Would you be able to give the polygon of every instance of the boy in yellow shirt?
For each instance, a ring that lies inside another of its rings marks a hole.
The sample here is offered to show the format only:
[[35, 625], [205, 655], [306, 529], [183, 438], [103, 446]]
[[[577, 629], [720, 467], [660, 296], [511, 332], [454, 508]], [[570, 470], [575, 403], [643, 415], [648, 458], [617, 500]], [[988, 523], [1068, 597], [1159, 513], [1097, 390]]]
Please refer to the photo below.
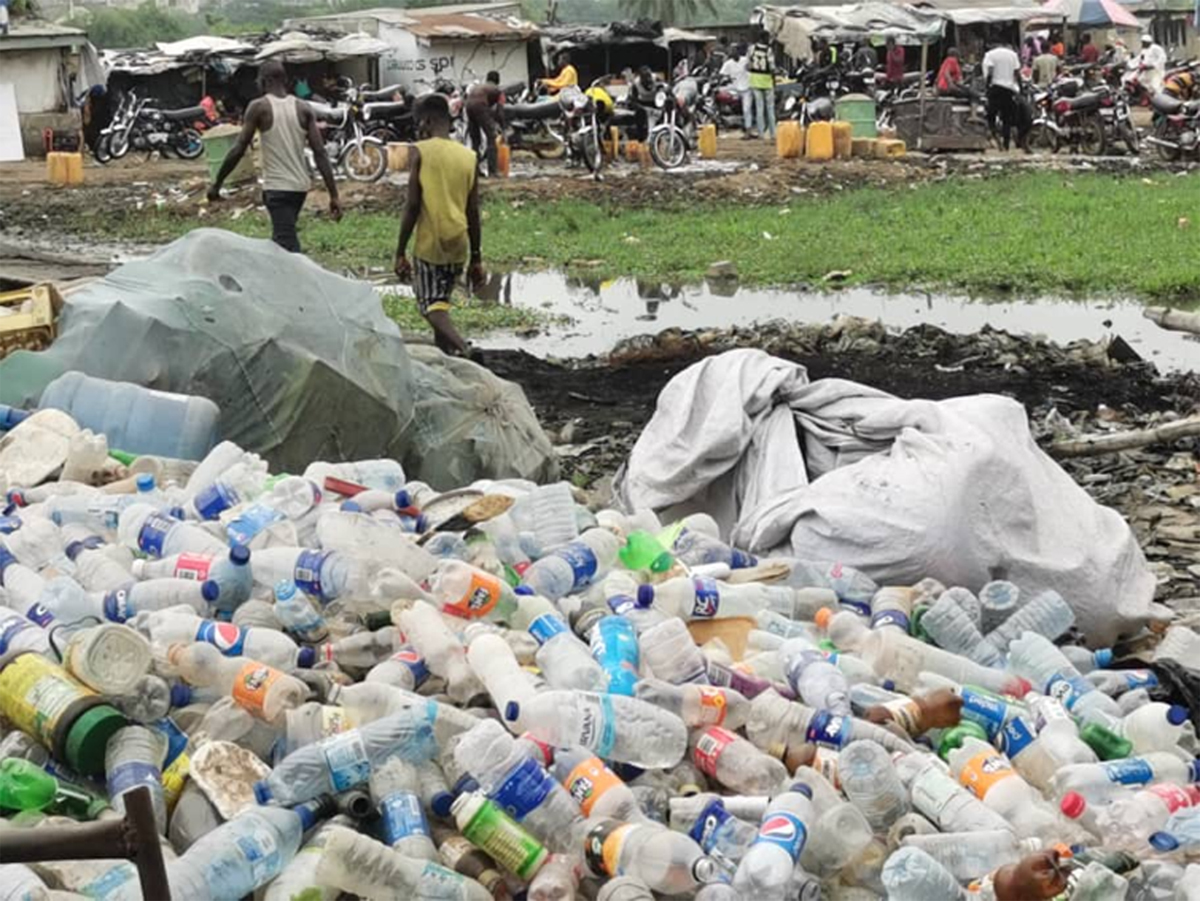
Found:
[[[469, 348], [456, 329], [450, 316], [452, 292], [469, 259], [468, 278], [473, 289], [483, 283], [480, 204], [476, 178], [477, 160], [475, 153], [450, 138], [451, 120], [448, 100], [438, 93], [420, 98], [415, 111], [418, 133], [428, 136], [416, 144], [412, 159], [406, 206], [402, 218], [394, 269], [401, 281], [412, 279], [419, 309], [432, 328], [436, 345], [446, 354], [469, 357]], [[415, 229], [414, 260], [411, 264], [405, 253]]]

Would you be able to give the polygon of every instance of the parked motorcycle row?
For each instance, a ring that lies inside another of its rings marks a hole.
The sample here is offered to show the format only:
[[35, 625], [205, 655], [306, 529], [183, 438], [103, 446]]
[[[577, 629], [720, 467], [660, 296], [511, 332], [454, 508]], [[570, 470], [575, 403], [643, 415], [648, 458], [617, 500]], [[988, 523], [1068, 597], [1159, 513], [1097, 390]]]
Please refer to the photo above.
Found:
[[115, 159], [121, 159], [131, 152], [149, 155], [154, 153], [189, 160], [198, 158], [202, 152], [201, 133], [214, 125], [218, 121], [212, 101], [199, 106], [173, 110], [163, 110], [152, 106], [149, 99], [140, 97], [133, 91], [123, 97], [109, 125], [103, 129], [94, 147], [94, 156], [97, 162], [105, 164]]

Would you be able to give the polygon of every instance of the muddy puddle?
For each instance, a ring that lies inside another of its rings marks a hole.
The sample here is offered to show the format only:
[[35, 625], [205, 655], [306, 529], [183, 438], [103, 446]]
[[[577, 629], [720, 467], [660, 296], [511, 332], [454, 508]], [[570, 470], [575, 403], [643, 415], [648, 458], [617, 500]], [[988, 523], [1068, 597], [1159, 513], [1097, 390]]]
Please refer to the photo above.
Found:
[[[1145, 359], [1152, 361], [1162, 370], [1191, 370], [1200, 362], [1200, 341], [1162, 329], [1142, 317], [1142, 304], [1133, 300], [1044, 298], [991, 300], [931, 293], [897, 293], [865, 288], [820, 292], [791, 289], [749, 288], [710, 282], [683, 286], [631, 278], [602, 281], [552, 272], [493, 274], [481, 295], [483, 301], [537, 310], [558, 318], [532, 335], [498, 332], [481, 338], [479, 343], [489, 348], [518, 348], [539, 356], [574, 357], [605, 353], [624, 338], [671, 328], [693, 329], [741, 326], [776, 319], [810, 323], [826, 322], [841, 314], [880, 320], [889, 328], [901, 329], [929, 323], [954, 333], [974, 333], [987, 325], [1017, 334], [1042, 335], [1060, 345], [1078, 339], [1100, 340], [1118, 334]], [[407, 287], [388, 285], [379, 290], [402, 295], [412, 294]]]

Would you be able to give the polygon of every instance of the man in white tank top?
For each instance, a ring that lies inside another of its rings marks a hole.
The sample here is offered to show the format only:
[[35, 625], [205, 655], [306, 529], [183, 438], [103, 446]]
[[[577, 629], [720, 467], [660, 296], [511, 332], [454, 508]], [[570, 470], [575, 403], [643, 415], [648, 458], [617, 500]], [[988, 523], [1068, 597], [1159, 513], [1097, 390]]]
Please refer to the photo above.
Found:
[[342, 213], [334, 174], [314, 115], [308, 104], [287, 93], [287, 74], [282, 63], [271, 59], [259, 71], [259, 85], [265, 96], [252, 101], [247, 109], [242, 133], [225, 159], [208, 195], [209, 202], [219, 201], [221, 186], [243, 157], [257, 133], [261, 135], [263, 175], [263, 199], [271, 219], [273, 240], [287, 251], [301, 253], [296, 223], [312, 184], [304, 147], [310, 147], [330, 197], [330, 214], [335, 221], [340, 220]]

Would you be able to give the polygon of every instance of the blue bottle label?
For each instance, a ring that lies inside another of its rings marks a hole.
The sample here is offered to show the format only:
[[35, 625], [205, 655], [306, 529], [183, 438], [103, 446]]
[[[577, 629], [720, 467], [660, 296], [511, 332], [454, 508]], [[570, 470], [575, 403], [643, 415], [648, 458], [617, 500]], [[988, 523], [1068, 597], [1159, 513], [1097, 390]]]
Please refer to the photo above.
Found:
[[850, 717], [825, 710], [820, 710], [813, 716], [806, 730], [806, 742], [826, 747], [839, 749], [849, 742], [852, 729], [852, 721]]
[[231, 623], [206, 621], [197, 629], [196, 641], [202, 641], [214, 645], [224, 656], [242, 656], [246, 633]]
[[158, 767], [140, 761], [129, 761], [108, 769], [106, 776], [106, 786], [111, 798], [142, 785], [153, 786], [157, 785], [161, 787], [161, 772]]
[[322, 742], [322, 749], [332, 785], [335, 792], [345, 791], [368, 780], [370, 776], [370, 761], [362, 737], [358, 730], [352, 730], [332, 737]]
[[18, 614], [10, 613], [0, 620], [0, 656], [7, 654], [12, 639], [20, 632], [33, 627], [32, 623]]
[[305, 549], [301, 552], [297, 559], [294, 570], [294, 582], [299, 589], [307, 594], [318, 598], [324, 603], [328, 603], [333, 599], [325, 597], [322, 590], [321, 575], [322, 566], [331, 552], [325, 552]]
[[872, 615], [870, 624], [872, 629], [888, 627], [895, 627], [907, 633], [910, 627], [910, 619], [902, 610], [884, 610], [877, 612]]
[[598, 569], [598, 561], [592, 549], [587, 545], [580, 542], [572, 542], [555, 551], [554, 555], [565, 561], [571, 566], [574, 576], [574, 588], [578, 589], [591, 583]]
[[1006, 724], [1001, 731], [997, 743], [1000, 750], [1011, 759], [1014, 759], [1034, 741], [1036, 737], [1035, 733], [1025, 721], [1019, 718], [1014, 718]]
[[567, 629], [561, 618], [553, 614], [547, 613], [539, 616], [529, 624], [528, 630], [540, 646], [546, 644], [550, 639], [559, 634], [565, 633]]
[[1080, 676], [1066, 676], [1057, 673], [1047, 683], [1045, 693], [1049, 696], [1058, 699], [1068, 710], [1072, 710], [1077, 702], [1086, 694], [1094, 689], [1090, 682]]
[[429, 836], [430, 830], [419, 799], [416, 794], [406, 791], [399, 791], [386, 796], [380, 804], [381, 826], [381, 834], [386, 844], [393, 845], [405, 838], [416, 835]]
[[238, 501], [236, 495], [218, 481], [196, 495], [194, 502], [195, 509], [203, 520], [217, 520], [221, 513], [235, 505]]
[[555, 784], [544, 768], [531, 758], [527, 758], [512, 769], [502, 783], [495, 788], [490, 795], [491, 799], [516, 821], [520, 822], [531, 812], [541, 805], [553, 788]]
[[28, 619], [39, 626], [45, 628], [54, 622], [55, 618], [49, 609], [40, 603], [35, 603], [26, 610], [25, 614]]
[[101, 876], [79, 889], [79, 892], [88, 898], [98, 901], [104, 901], [109, 898], [120, 898], [126, 896], [125, 885], [133, 886], [139, 881], [138, 870], [130, 863], [126, 861], [121, 861], [106, 871]]
[[270, 525], [284, 519], [283, 515], [272, 508], [260, 503], [256, 503], [239, 514], [226, 528], [231, 545], [238, 545], [247, 546], [261, 532]]
[[1153, 671], [1144, 669], [1138, 670], [1127, 670], [1122, 672], [1129, 690], [1135, 690], [1141, 688], [1153, 688], [1159, 686], [1159, 681], [1156, 675]]
[[764, 843], [777, 845], [788, 853], [794, 862], [798, 859], [807, 839], [807, 831], [803, 821], [790, 812], [780, 811], [767, 816], [761, 824], [754, 844]]
[[10, 566], [18, 563], [16, 557], [5, 547], [0, 544], [0, 586], [4, 585], [4, 572]]
[[707, 853], [711, 852], [716, 844], [716, 836], [723, 825], [731, 819], [731, 815], [725, 808], [722, 801], [718, 798], [711, 801], [702, 811], [689, 831], [688, 835]]
[[130, 613], [127, 602], [128, 598], [127, 590], [123, 588], [106, 593], [103, 602], [104, 615], [107, 620], [116, 623], [124, 623], [128, 620]]
[[0, 534], [11, 534], [19, 529], [22, 525], [22, 520], [15, 516], [0, 516]]
[[637, 610], [637, 602], [633, 597], [626, 595], [618, 595], [608, 599], [608, 605], [614, 614], [619, 615], [624, 615]]
[[615, 714], [611, 699], [606, 695], [580, 695], [582, 718], [579, 745], [591, 749], [598, 758], [608, 758], [615, 744], [616, 736]]
[[718, 612], [720, 605], [720, 597], [718, 588], [715, 580], [706, 578], [695, 578], [693, 582], [695, 595], [693, 605], [692, 616], [698, 618], [714, 618]]
[[961, 694], [963, 702], [960, 718], [974, 723], [984, 729], [989, 740], [994, 741], [1002, 730], [1007, 716], [1008, 705], [1001, 700], [969, 688], [964, 688]]
[[[237, 853], [244, 859], [250, 870], [252, 883], [260, 885], [268, 881], [282, 869], [282, 859], [277, 839], [273, 830], [265, 828], [254, 828], [252, 832], [239, 835], [234, 844]], [[214, 870], [221, 864], [214, 862], [209, 867]], [[221, 867], [221, 872], [225, 872], [225, 867]]]
[[170, 717], [165, 717], [148, 725], [165, 735], [168, 741], [167, 753], [163, 763], [163, 769], [167, 769], [187, 748], [189, 738]]
[[1104, 764], [1106, 775], [1111, 782], [1126, 785], [1141, 785], [1151, 782], [1153, 778], [1153, 770], [1149, 763], [1141, 758], [1126, 758], [1128, 759], [1114, 761]]
[[863, 617], [871, 617], [870, 602], [854, 598], [847, 598], [839, 597], [839, 606], [856, 614]]
[[167, 533], [178, 524], [178, 521], [159, 513], [154, 513], [146, 519], [138, 536], [138, 547], [144, 554], [160, 559], [163, 555], [163, 547]]

